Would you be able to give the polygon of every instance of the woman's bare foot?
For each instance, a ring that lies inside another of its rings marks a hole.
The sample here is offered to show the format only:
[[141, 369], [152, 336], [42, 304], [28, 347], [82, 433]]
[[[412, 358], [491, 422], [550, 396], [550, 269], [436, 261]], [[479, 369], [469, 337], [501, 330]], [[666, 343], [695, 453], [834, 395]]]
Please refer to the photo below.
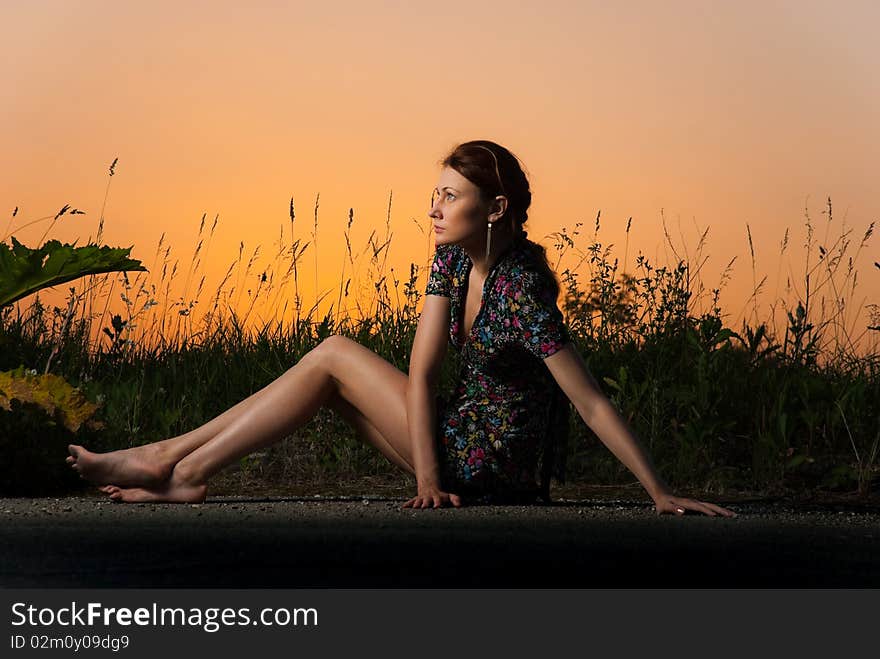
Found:
[[203, 503], [206, 497], [207, 489], [206, 484], [193, 484], [186, 482], [176, 472], [172, 472], [171, 477], [162, 483], [152, 487], [145, 487], [123, 488], [112, 485], [104, 486], [101, 490], [107, 492], [112, 500], [123, 502], [164, 502], [187, 503]]
[[141, 446], [104, 453], [94, 453], [81, 446], [72, 444], [67, 447], [70, 454], [65, 461], [84, 478], [97, 485], [113, 484], [120, 487], [151, 487], [168, 480], [173, 470], [173, 465], [163, 455], [162, 449], [156, 444]]

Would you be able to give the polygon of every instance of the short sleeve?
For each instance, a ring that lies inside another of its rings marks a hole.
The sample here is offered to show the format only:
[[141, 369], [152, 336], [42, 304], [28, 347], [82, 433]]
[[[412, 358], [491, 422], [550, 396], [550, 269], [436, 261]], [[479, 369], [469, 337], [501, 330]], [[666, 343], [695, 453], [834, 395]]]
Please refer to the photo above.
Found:
[[452, 288], [453, 266], [454, 253], [453, 250], [453, 245], [440, 245], [436, 248], [433, 261], [428, 274], [428, 280], [425, 293], [427, 295], [437, 295], [447, 297], [451, 297]]
[[552, 293], [552, 288], [538, 276], [528, 275], [521, 280], [521, 285], [517, 286], [511, 306], [511, 323], [514, 328], [517, 342], [528, 352], [536, 357], [543, 359], [557, 352], [570, 341], [570, 335]]

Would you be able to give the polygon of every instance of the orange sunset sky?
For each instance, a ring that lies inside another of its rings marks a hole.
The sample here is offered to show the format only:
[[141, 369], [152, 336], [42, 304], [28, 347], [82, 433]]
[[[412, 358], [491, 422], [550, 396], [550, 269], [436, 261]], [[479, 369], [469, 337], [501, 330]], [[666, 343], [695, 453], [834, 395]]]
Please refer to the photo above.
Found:
[[[880, 91], [877, 2], [736, 2], [442, 1], [420, 2], [138, 2], [21, 0], [0, 3], [0, 81], [0, 189], [2, 232], [34, 247], [49, 225], [48, 220], [17, 232], [15, 227], [71, 204], [87, 214], [61, 217], [49, 237], [83, 244], [95, 236], [109, 179], [103, 243], [132, 248], [132, 256], [152, 267], [161, 233], [180, 262], [179, 288], [183, 288], [202, 216], [220, 219], [202, 270], [206, 276], [204, 300], [216, 289], [244, 241], [244, 260], [262, 245], [249, 287], [273, 261], [281, 230], [290, 241], [289, 202], [296, 204], [295, 239], [312, 240], [315, 199], [320, 192], [318, 227], [319, 291], [331, 290], [320, 311], [336, 301], [349, 208], [353, 209], [352, 248], [360, 254], [372, 230], [383, 236], [390, 195], [392, 241], [386, 264], [406, 281], [411, 261], [426, 266], [434, 249], [428, 210], [440, 159], [461, 140], [490, 139], [510, 148], [528, 168], [533, 195], [528, 234], [554, 252], [549, 234], [582, 222], [579, 249], [586, 251], [601, 210], [599, 238], [632, 274], [640, 251], [655, 265], [674, 265], [674, 256], [663, 238], [661, 211], [677, 252], [694, 257], [701, 233], [709, 228], [701, 273], [705, 311], [730, 259], [738, 257], [719, 301], [726, 323], [738, 331], [743, 320], [766, 320], [777, 297], [793, 308], [804, 295], [806, 208], [816, 230], [810, 264], [816, 264], [820, 244], [830, 251], [844, 230], [851, 244], [833, 281], [814, 294], [847, 299], [846, 326], [853, 339], [866, 332], [869, 304], [880, 304], [877, 234], [855, 255], [871, 222], [880, 219]], [[309, 248], [300, 267], [300, 290], [307, 308], [315, 300], [314, 254]], [[854, 294], [845, 270], [849, 255], [859, 276]], [[747, 297], [765, 275], [756, 310]], [[746, 223], [753, 237], [757, 264], [752, 272]], [[360, 259], [361, 286], [369, 287], [367, 259]], [[820, 266], [811, 280], [814, 290], [827, 275]], [[833, 202], [833, 221], [828, 224], [826, 198]], [[786, 226], [790, 244], [779, 260]], [[633, 223], [624, 260], [627, 219]], [[118, 157], [112, 180], [107, 168]]]

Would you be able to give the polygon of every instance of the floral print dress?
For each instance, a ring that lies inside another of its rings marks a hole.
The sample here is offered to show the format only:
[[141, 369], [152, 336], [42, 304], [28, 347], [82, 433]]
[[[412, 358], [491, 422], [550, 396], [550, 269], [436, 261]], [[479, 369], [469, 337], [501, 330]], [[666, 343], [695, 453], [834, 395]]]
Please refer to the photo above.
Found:
[[463, 341], [460, 336], [472, 260], [458, 245], [440, 245], [436, 249], [425, 293], [450, 298], [449, 341], [462, 358], [458, 382], [450, 396], [437, 396], [437, 434], [441, 484], [447, 491], [484, 502], [533, 503], [538, 496], [549, 502], [549, 480], [553, 469], [558, 480], [564, 480], [564, 460], [568, 426], [569, 402], [542, 360], [562, 348], [571, 339], [544, 273], [538, 268], [535, 256], [524, 242], [516, 241], [510, 244], [492, 265], [483, 285], [483, 297], [469, 334]]

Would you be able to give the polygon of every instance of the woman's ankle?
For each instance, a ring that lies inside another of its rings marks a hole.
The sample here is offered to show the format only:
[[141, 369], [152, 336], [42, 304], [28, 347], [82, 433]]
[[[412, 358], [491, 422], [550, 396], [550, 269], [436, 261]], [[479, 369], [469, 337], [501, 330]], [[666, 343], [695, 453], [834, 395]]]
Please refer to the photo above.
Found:
[[206, 485], [207, 479], [201, 471], [193, 465], [184, 459], [174, 464], [170, 474], [170, 478], [174, 483], [188, 487], [202, 487]]

